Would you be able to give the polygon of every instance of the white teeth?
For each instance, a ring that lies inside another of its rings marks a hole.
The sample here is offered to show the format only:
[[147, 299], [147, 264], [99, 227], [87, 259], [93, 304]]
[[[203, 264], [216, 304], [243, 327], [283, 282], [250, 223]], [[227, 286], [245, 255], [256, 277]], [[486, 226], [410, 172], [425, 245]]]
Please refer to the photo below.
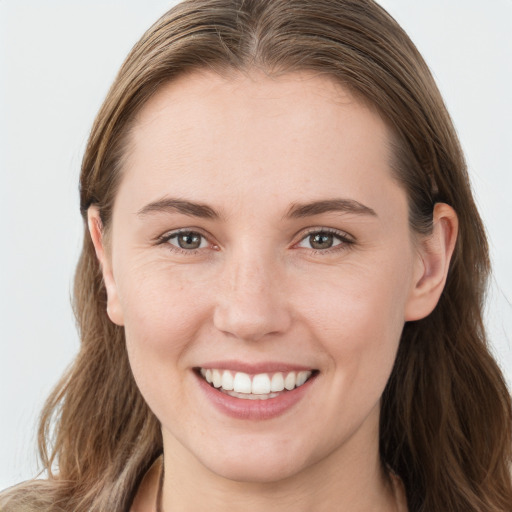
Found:
[[233, 390], [233, 383], [234, 379], [231, 373], [231, 372], [227, 371], [227, 370], [223, 372], [222, 379], [222, 386], [221, 386], [223, 389], [228, 391]]
[[212, 378], [213, 384], [215, 388], [220, 388], [222, 383], [222, 375], [220, 371], [215, 369], [215, 370], [212, 371]]
[[269, 398], [273, 398], [286, 389], [290, 391], [297, 387], [302, 386], [309, 378], [312, 374], [312, 371], [289, 372], [287, 373], [277, 372], [273, 374], [265, 373], [257, 374], [252, 377], [244, 372], [236, 372], [234, 376], [231, 371], [227, 370], [213, 369], [205, 369], [201, 368], [200, 373], [206, 381], [215, 387], [227, 392], [232, 396], [246, 395], [243, 398], [253, 399], [254, 397], [264, 399]]
[[284, 378], [282, 373], [275, 373], [272, 378], [271, 383], [271, 388], [270, 388], [272, 392], [279, 392], [284, 390]]
[[233, 391], [241, 393], [251, 393], [252, 387], [251, 379], [249, 375], [238, 371], [235, 375], [233, 385]]
[[304, 384], [307, 380], [311, 374], [311, 372], [306, 371], [302, 371], [297, 374], [296, 382], [296, 386], [298, 387]]
[[225, 391], [221, 389], [221, 391], [227, 394], [236, 398], [238, 398], [250, 400], [265, 400], [279, 396], [279, 393], [273, 393], [257, 395], [255, 394], [238, 393], [233, 391]]
[[286, 377], [284, 383], [286, 390], [290, 390], [294, 389], [296, 382], [296, 376], [295, 372], [290, 372]]
[[271, 383], [268, 374], [258, 374], [253, 377], [252, 384], [252, 394], [266, 394], [270, 393], [271, 389]]

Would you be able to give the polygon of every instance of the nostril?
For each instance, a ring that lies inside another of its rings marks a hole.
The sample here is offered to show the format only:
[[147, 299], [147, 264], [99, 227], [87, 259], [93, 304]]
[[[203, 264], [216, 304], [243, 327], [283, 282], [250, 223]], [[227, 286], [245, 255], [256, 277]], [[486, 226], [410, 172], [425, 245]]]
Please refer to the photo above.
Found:
[[278, 304], [273, 304], [271, 300], [263, 303], [235, 300], [232, 303], [218, 306], [214, 312], [213, 321], [216, 328], [225, 334], [241, 340], [250, 341], [257, 341], [267, 336], [273, 336], [285, 333], [291, 327], [291, 316], [286, 308], [282, 307]]

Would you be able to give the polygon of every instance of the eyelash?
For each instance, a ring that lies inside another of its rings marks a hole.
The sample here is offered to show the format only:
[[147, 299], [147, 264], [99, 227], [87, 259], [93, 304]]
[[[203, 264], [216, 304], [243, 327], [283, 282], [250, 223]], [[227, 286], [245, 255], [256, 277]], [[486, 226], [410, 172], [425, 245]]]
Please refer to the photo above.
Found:
[[334, 252], [338, 252], [348, 250], [355, 242], [354, 238], [347, 233], [331, 228], [313, 228], [308, 230], [294, 246], [296, 246], [313, 235], [331, 235], [339, 241], [340, 243], [326, 249], [316, 249], [312, 248], [308, 249], [315, 255], [326, 255], [331, 254]]
[[[323, 249], [305, 248], [315, 255], [325, 255], [341, 251], [348, 250], [355, 242], [353, 237], [342, 231], [330, 228], [313, 228], [305, 232], [298, 242], [292, 246], [296, 247], [301, 243], [313, 235], [330, 235], [337, 239], [340, 243], [329, 248]], [[166, 233], [157, 239], [156, 245], [162, 245], [167, 244], [171, 251], [190, 256], [196, 254], [205, 248], [201, 247], [194, 249], [184, 249], [176, 245], [168, 243], [174, 238], [176, 238], [181, 234], [187, 234], [199, 236], [210, 244], [210, 248], [218, 248], [217, 246], [208, 242], [208, 237], [198, 230], [190, 228], [186, 228]]]
[[[206, 236], [199, 230], [190, 228], [190, 229], [185, 228], [166, 233], [157, 239], [157, 245], [161, 245], [168, 244], [170, 250], [177, 253], [187, 255], [193, 255], [204, 249], [200, 247], [196, 249], [184, 249], [176, 245], [169, 243], [171, 239], [176, 238], [182, 234], [187, 234], [199, 236], [204, 240], [208, 241], [208, 237]], [[211, 243], [210, 246], [217, 247], [212, 244]]]

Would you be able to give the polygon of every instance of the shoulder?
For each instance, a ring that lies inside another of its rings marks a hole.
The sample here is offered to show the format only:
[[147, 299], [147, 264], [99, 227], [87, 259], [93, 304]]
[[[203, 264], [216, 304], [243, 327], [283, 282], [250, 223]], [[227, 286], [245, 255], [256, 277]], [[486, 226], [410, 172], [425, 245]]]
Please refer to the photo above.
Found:
[[0, 512], [65, 512], [55, 503], [56, 485], [47, 480], [31, 480], [16, 485], [0, 492]]

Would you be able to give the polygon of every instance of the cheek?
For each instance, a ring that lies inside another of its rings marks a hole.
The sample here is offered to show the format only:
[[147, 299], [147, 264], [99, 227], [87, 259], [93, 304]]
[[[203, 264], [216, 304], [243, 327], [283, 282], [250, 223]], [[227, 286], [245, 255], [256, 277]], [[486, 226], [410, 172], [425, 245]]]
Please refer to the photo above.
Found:
[[123, 269], [118, 280], [119, 299], [124, 313], [127, 335], [131, 332], [138, 343], [150, 346], [155, 349], [172, 346], [178, 348], [188, 340], [198, 325], [197, 318], [200, 317], [205, 305], [205, 289], [208, 282], [198, 269], [175, 269], [165, 261], [154, 260], [146, 262], [135, 260], [129, 268]]
[[190, 274], [173, 271], [162, 264], [153, 261], [149, 264], [132, 265], [129, 271], [121, 273], [118, 280], [119, 296], [124, 315], [127, 350], [134, 376], [141, 391], [151, 407], [154, 393], [162, 394], [162, 390], [166, 390], [162, 399], [173, 397], [168, 403], [177, 403], [181, 399], [176, 396], [182, 375], [181, 371], [187, 368], [185, 362], [187, 354], [193, 347], [199, 331], [208, 317], [208, 307], [204, 300], [203, 279], [190, 279]]
[[302, 292], [297, 291], [296, 296], [306, 298], [298, 308], [316, 324], [317, 329], [324, 333], [327, 338], [338, 339], [333, 348], [340, 347], [355, 348], [369, 344], [378, 344], [390, 338], [396, 339], [403, 327], [405, 315], [405, 306], [408, 297], [410, 285], [408, 277], [410, 265], [406, 262], [401, 266], [392, 261], [388, 263], [375, 261], [365, 265], [353, 265], [339, 268], [325, 276], [312, 276], [302, 283]]
[[316, 279], [314, 283], [304, 283], [304, 289], [310, 290], [308, 301], [304, 301], [298, 308], [304, 312], [304, 322], [308, 324], [330, 360], [330, 366], [336, 385], [332, 388], [340, 390], [352, 398], [366, 396], [370, 402], [378, 400], [386, 384], [394, 363], [404, 323], [404, 313], [409, 287], [407, 276], [408, 262], [400, 266], [380, 262], [363, 267], [340, 270], [337, 275], [328, 280]]

